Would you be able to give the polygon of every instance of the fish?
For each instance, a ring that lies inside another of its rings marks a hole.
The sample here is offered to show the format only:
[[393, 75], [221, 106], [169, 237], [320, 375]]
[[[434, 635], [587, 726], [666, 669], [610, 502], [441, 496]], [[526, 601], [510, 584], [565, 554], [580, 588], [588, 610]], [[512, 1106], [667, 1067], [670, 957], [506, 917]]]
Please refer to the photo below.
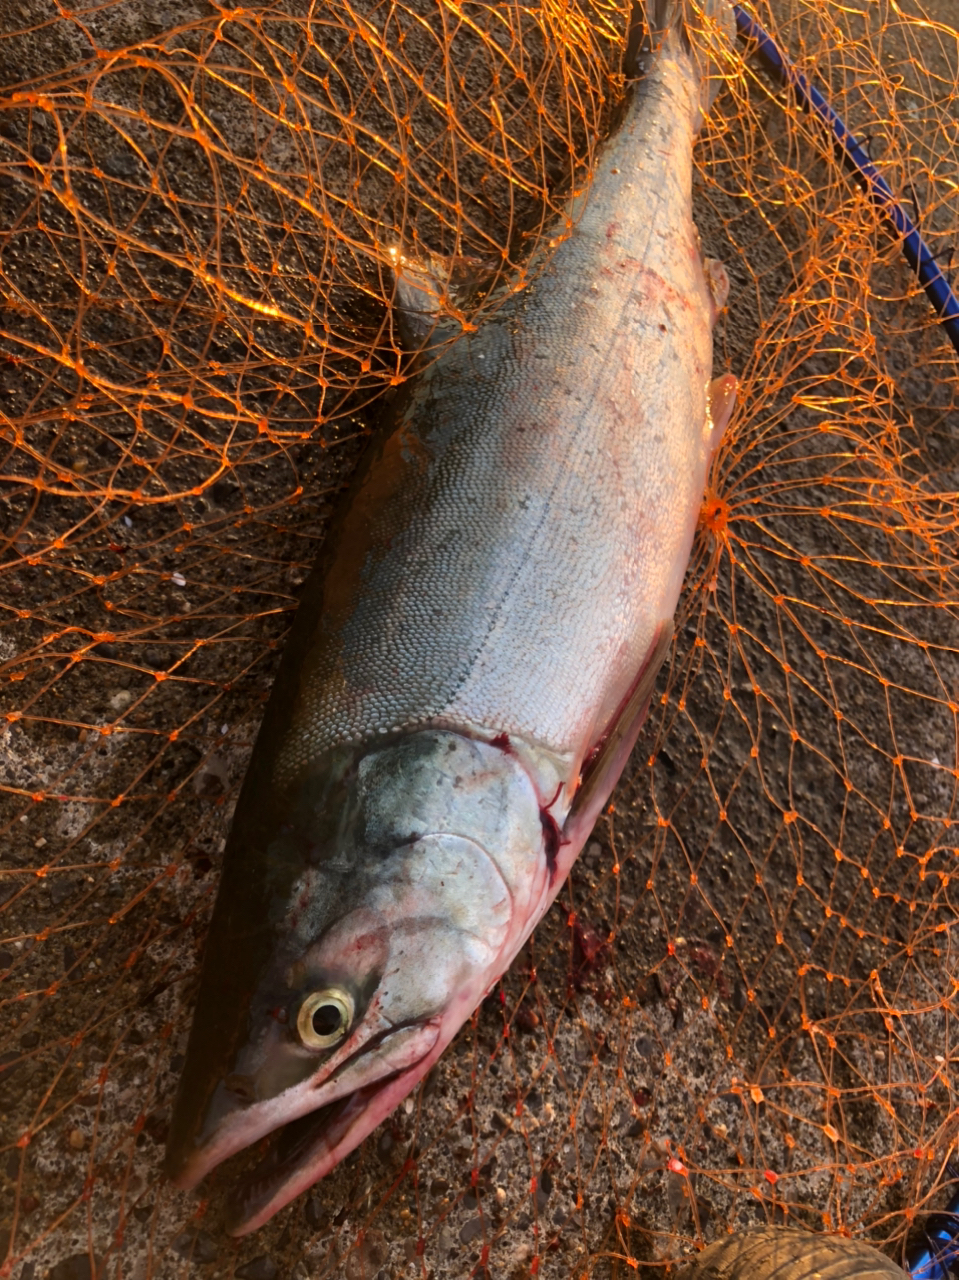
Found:
[[396, 255], [397, 308], [421, 349], [362, 461], [302, 596], [233, 816], [168, 1140], [166, 1170], [177, 1186], [191, 1188], [223, 1161], [262, 1143], [266, 1153], [228, 1192], [227, 1229], [237, 1236], [253, 1231], [338, 1164], [412, 1091], [509, 966], [555, 897], [626, 765], [666, 655], [712, 457], [732, 412], [738, 383], [732, 373], [713, 378], [712, 330], [730, 287], [722, 265], [703, 257], [692, 215], [692, 148], [733, 39], [732, 6], [720, 0], [646, 0], [638, 59], [644, 66], [620, 125], [599, 156], [587, 194], [566, 209], [568, 232], [525, 288], [510, 293], [482, 324], [439, 350], [424, 340], [437, 297], [427, 270]]

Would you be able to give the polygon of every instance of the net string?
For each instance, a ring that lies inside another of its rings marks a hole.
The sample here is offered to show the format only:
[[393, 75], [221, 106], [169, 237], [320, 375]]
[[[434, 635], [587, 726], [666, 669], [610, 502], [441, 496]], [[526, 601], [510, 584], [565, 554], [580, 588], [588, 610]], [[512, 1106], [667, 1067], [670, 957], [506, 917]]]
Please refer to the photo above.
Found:
[[[914, 275], [810, 117], [741, 51], [697, 149], [697, 216], [706, 249], [726, 261], [734, 286], [717, 334], [717, 367], [742, 377], [741, 406], [712, 473], [673, 655], [636, 758], [556, 907], [423, 1088], [356, 1156], [248, 1243], [225, 1242], [216, 1221], [232, 1175], [224, 1170], [198, 1200], [172, 1191], [157, 1175], [223, 838], [289, 619], [333, 504], [374, 422], [378, 397], [403, 370], [391, 321], [390, 249], [451, 264], [441, 307], [454, 329], [477, 322], [541, 263], [568, 195], [585, 185], [596, 147], [621, 102], [625, 6], [422, 5], [216, 8], [155, 26], [127, 4], [26, 18], [0, 42], [8, 84], [0, 113], [3, 467], [0, 664], [4, 696], [0, 903], [2, 1175], [13, 1206], [4, 1265], [12, 1276], [87, 1259], [102, 1273], [182, 1274], [193, 1260], [240, 1267], [261, 1256], [319, 1274], [617, 1274], [665, 1265], [730, 1226], [771, 1219], [868, 1236], [898, 1257], [946, 1199], [954, 1144], [955, 875], [955, 359]], [[889, 188], [910, 204], [940, 265], [955, 237], [956, 38], [942, 15], [788, 0], [755, 16], [863, 140]]]

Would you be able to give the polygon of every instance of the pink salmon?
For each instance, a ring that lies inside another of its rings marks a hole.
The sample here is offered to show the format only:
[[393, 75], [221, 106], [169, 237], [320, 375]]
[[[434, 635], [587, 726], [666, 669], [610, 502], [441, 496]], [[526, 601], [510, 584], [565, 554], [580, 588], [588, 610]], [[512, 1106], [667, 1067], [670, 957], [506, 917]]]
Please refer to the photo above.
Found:
[[[712, 381], [712, 327], [729, 287], [722, 267], [702, 258], [691, 209], [693, 141], [717, 81], [716, 61], [732, 42], [732, 10], [726, 1], [646, 0], [644, 67], [621, 126], [604, 148], [585, 202], [569, 209], [575, 226], [528, 288], [512, 294], [479, 329], [419, 363], [371, 445], [302, 599], [240, 796], [228, 844], [168, 1146], [167, 1169], [181, 1187], [192, 1187], [220, 1162], [272, 1135], [265, 1158], [240, 1182], [231, 1205], [231, 1231], [253, 1231], [343, 1159], [421, 1080], [513, 959], [554, 898], [626, 763], [667, 650], [711, 457], [732, 409], [737, 382], [728, 374]], [[398, 297], [429, 311], [424, 277], [398, 260]]]

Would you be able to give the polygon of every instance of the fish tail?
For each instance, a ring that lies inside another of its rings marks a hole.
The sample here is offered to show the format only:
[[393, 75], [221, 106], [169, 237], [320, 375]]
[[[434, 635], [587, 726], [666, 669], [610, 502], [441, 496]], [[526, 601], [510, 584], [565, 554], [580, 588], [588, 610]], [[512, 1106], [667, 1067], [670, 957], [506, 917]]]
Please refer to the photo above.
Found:
[[719, 92], [728, 74], [729, 55], [735, 38], [736, 25], [731, 0], [634, 0], [626, 57], [627, 75], [641, 73], [644, 67], [645, 58], [662, 50], [682, 50], [691, 60], [700, 83], [700, 104], [703, 111], [707, 110]]

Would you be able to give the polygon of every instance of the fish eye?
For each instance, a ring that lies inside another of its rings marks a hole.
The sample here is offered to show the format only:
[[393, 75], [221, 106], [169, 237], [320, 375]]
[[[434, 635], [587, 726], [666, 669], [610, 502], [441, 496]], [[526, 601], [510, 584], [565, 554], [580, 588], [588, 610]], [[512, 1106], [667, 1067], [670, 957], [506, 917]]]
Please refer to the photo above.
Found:
[[302, 1002], [297, 1017], [297, 1032], [304, 1046], [311, 1049], [329, 1048], [342, 1040], [349, 1031], [353, 1021], [355, 1008], [352, 996], [342, 988], [328, 988], [307, 995]]

